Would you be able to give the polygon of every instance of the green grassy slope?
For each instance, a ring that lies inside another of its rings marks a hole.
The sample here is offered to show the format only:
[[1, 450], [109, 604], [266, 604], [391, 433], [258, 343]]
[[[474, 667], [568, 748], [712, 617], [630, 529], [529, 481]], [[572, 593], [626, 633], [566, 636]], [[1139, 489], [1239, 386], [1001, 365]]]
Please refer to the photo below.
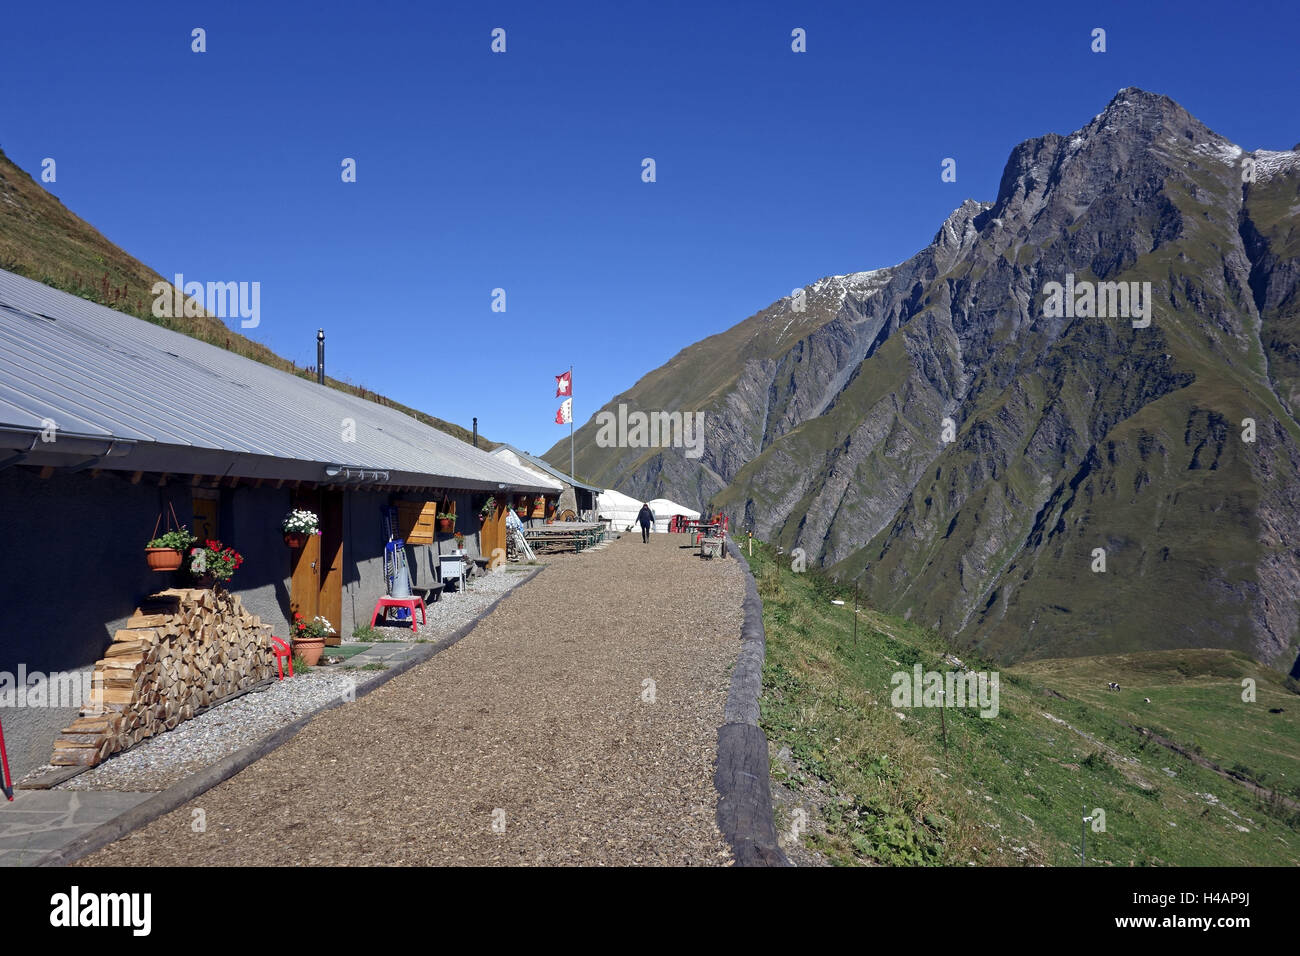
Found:
[[[90, 225], [78, 217], [0, 151], [0, 268], [204, 341], [281, 370], [309, 378], [312, 374], [225, 325], [220, 319], [206, 315], [190, 318], [159, 318], [152, 315], [153, 284], [168, 280], [115, 245]], [[466, 442], [473, 438], [470, 430], [408, 407], [364, 387], [327, 376], [328, 386], [396, 409]], [[492, 449], [496, 445], [480, 436], [480, 447]]]
[[[963, 664], [974, 671], [999, 669], [998, 714], [986, 720], [970, 709], [940, 709], [894, 707], [890, 676], [921, 662], [924, 670], [949, 671], [948, 649], [933, 631], [871, 609], [860, 610], [854, 646], [852, 592], [814, 572], [795, 574], [769, 547], [756, 544], [751, 562], [759, 582], [768, 642], [760, 720], [772, 744], [774, 784], [786, 790], [777, 824], [789, 832], [794, 802], [809, 810], [811, 827], [799, 839], [837, 864], [944, 865], [1077, 865], [1082, 812], [1105, 811], [1105, 832], [1088, 832], [1088, 865], [1300, 865], [1300, 812], [1282, 803], [1280, 797], [1300, 802], [1300, 697], [1279, 674], [1232, 650], [1177, 650], [1040, 662], [1000, 669], [962, 653]], [[1142, 727], [1278, 793], [1270, 800], [1143, 735]], [[1244, 677], [1256, 680], [1256, 701], [1242, 701]], [[1119, 693], [1106, 690], [1108, 680], [1122, 685]]]

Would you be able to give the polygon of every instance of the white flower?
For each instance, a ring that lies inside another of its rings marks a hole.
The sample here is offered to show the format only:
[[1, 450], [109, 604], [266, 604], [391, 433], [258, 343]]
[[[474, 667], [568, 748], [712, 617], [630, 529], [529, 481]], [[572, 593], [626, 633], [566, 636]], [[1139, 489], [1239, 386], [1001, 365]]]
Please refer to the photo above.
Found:
[[282, 523], [283, 532], [290, 533], [319, 534], [319, 518], [315, 513], [308, 510], [291, 510]]

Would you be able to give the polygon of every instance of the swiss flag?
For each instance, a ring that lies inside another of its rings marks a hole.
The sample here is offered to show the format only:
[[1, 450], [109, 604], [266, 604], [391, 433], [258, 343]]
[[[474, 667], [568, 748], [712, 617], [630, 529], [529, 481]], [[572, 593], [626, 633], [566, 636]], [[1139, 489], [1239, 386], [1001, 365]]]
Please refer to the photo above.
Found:
[[572, 372], [568, 371], [560, 375], [556, 376], [556, 397], [571, 396], [572, 392]]
[[558, 424], [572, 423], [572, 399], [566, 399], [557, 411], [555, 421]]

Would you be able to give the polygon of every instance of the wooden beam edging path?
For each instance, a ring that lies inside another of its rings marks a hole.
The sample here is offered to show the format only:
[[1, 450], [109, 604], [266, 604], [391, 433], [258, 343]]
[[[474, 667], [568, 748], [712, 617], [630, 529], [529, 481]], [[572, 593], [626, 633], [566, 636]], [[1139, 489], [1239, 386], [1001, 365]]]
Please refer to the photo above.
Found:
[[741, 632], [741, 652], [733, 670], [725, 711], [725, 724], [718, 730], [717, 762], [714, 781], [719, 796], [717, 822], [722, 834], [733, 850], [736, 866], [791, 866], [778, 843], [771, 792], [768, 740], [759, 725], [759, 698], [762, 693], [762, 669], [765, 657], [765, 631], [762, 618], [762, 604], [753, 575], [745, 558], [732, 539], [728, 538], [725, 546], [744, 570], [746, 591], [742, 606], [744, 615]]
[[[286, 743], [321, 713], [352, 702], [340, 697], [242, 749], [191, 775], [120, 815], [96, 827], [73, 842], [38, 859], [33, 866], [65, 866], [124, 837], [135, 830], [172, 811], [237, 774], [248, 766]], [[514, 587], [502, 594], [467, 623], [435, 643], [417, 646], [416, 652], [409, 658], [356, 688], [356, 700], [462, 640], [506, 598], [546, 568], [542, 565], [520, 579]]]

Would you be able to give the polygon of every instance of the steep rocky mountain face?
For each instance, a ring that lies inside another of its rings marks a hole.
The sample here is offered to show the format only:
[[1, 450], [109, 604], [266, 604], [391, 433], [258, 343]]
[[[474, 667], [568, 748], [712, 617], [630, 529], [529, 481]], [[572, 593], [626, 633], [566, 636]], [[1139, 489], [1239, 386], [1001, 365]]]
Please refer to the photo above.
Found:
[[964, 202], [921, 253], [893, 268], [822, 281], [808, 288], [802, 313], [790, 298], [685, 351], [606, 406], [706, 412], [703, 456], [687, 459], [682, 449], [598, 448], [593, 422], [579, 431], [578, 471], [626, 492], [724, 508], [746, 526], [859, 584], [874, 604], [918, 619], [956, 640], [1006, 660], [1181, 647], [1231, 647], [1283, 669], [1295, 662], [1300, 620], [1300, 151], [1245, 153], [1164, 96], [1127, 88], [1088, 125], [1070, 136], [1049, 135], [1023, 143], [1009, 157], [995, 203]]

